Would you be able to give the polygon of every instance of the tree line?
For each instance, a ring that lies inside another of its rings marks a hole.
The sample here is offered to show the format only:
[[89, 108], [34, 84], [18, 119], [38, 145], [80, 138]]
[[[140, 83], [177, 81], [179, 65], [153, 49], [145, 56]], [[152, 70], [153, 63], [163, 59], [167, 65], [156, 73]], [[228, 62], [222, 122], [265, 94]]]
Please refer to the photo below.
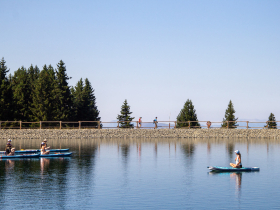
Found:
[[100, 119], [98, 109], [96, 105], [96, 100], [93, 89], [90, 82], [87, 78], [83, 81], [82, 77], [78, 82], [75, 87], [70, 87], [68, 84], [69, 77], [67, 76], [65, 63], [61, 60], [54, 69], [51, 65], [44, 65], [41, 70], [36, 66], [31, 65], [28, 69], [22, 67], [15, 71], [14, 75], [8, 74], [9, 70], [3, 57], [0, 63], [0, 120], [5, 121], [21, 121], [25, 122], [40, 121], [99, 121]]
[[[87, 77], [83, 82], [82, 78], [78, 81], [75, 87], [69, 87], [68, 82], [69, 78], [66, 73], [66, 68], [65, 64], [61, 59], [55, 69], [50, 65], [44, 65], [41, 70], [36, 66], [31, 65], [28, 69], [22, 67], [15, 71], [14, 75], [8, 74], [9, 70], [3, 57], [0, 63], [0, 121], [21, 121], [25, 122], [44, 121], [100, 121], [99, 112], [96, 104], [96, 100], [92, 86]], [[177, 117], [177, 127], [180, 128], [184, 127], [201, 128], [193, 103], [188, 98]], [[121, 108], [120, 114], [117, 117], [118, 121], [127, 121], [119, 123], [121, 128], [133, 128], [134, 124], [130, 122], [134, 119], [130, 110], [127, 100], [125, 100]], [[230, 99], [221, 127], [235, 128], [237, 126], [236, 121], [239, 119], [235, 117], [235, 110], [232, 102]], [[277, 128], [275, 116], [271, 113], [268, 119], [268, 123], [266, 127], [271, 128]], [[97, 123], [92, 125], [97, 127]]]

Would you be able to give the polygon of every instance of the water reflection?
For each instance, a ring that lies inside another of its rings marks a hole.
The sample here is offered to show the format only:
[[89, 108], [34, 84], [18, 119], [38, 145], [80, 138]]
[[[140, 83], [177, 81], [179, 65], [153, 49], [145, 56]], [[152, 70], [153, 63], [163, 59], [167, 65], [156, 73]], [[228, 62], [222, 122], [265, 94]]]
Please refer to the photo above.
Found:
[[141, 143], [136, 143], [137, 153], [140, 159], [141, 159]]
[[207, 154], [210, 155], [211, 151], [211, 144], [208, 140], [207, 145]]
[[183, 143], [181, 146], [182, 149], [185, 155], [188, 159], [193, 157], [195, 150], [195, 144], [192, 142], [186, 142], [188, 143]]
[[228, 153], [229, 159], [229, 163], [233, 158], [234, 153], [235, 149], [235, 146], [233, 142], [227, 142], [226, 146], [226, 150]]
[[127, 164], [127, 162], [129, 155], [130, 149], [130, 145], [128, 144], [121, 144], [121, 153], [125, 164]]
[[44, 171], [47, 171], [49, 167], [50, 161], [50, 159], [48, 158], [40, 158], [40, 161], [41, 175], [42, 180], [44, 177], [43, 178]]
[[251, 172], [207, 172], [212, 175], [224, 177], [225, 176], [230, 178], [229, 182], [231, 180], [233, 180], [235, 183], [235, 195], [236, 195], [238, 200], [242, 199], [241, 198], [241, 194], [242, 190], [241, 192], [242, 177], [242, 173], [253, 173]]
[[195, 152], [195, 144], [192, 142], [186, 142], [182, 144], [181, 143], [181, 148], [183, 152], [184, 156], [185, 154], [185, 159], [187, 163], [187, 167], [190, 167], [188, 166], [192, 165], [193, 161], [193, 157]]
[[[273, 204], [271, 196], [261, 192], [266, 190], [273, 193], [274, 198], [279, 196], [277, 173], [279, 168], [273, 166], [273, 160], [279, 160], [280, 143], [277, 141], [255, 140], [200, 139], [111, 139], [63, 139], [55, 141], [49, 141], [52, 148], [69, 148], [73, 154], [72, 158], [45, 158], [30, 160], [16, 160], [0, 161], [0, 209], [19, 209], [42, 208], [41, 201], [46, 201], [49, 209], [143, 209], [203, 209], [213, 205], [220, 210], [225, 206], [232, 209], [238, 209], [238, 202], [244, 208], [256, 208], [260, 202], [252, 199], [263, 195], [268, 204]], [[228, 157], [234, 159], [234, 148], [238, 144], [239, 151], [251, 150], [247, 157], [246, 164], [253, 165], [257, 162], [259, 167], [264, 168], [261, 174], [225, 173], [206, 176], [208, 163], [226, 165]], [[14, 140], [15, 144], [21, 144], [21, 148], [36, 148], [42, 140], [25, 140], [21, 142]], [[18, 201], [12, 206], [8, 201], [12, 199]], [[276, 207], [280, 203], [274, 200], [275, 205], [270, 207]], [[242, 175], [246, 185], [242, 185]], [[270, 148], [268, 158], [266, 152]], [[271, 167], [275, 173], [270, 173]], [[141, 160], [140, 164], [134, 164]], [[252, 183], [262, 183], [257, 185]]]
[[15, 161], [13, 160], [6, 160], [5, 163], [5, 168], [6, 172], [10, 172], [9, 171], [14, 169], [15, 163]]
[[230, 178], [235, 180], [236, 188], [235, 186], [236, 192], [236, 193], [238, 196], [239, 198], [240, 196], [241, 190], [242, 174], [243, 173], [231, 173], [230, 176]]

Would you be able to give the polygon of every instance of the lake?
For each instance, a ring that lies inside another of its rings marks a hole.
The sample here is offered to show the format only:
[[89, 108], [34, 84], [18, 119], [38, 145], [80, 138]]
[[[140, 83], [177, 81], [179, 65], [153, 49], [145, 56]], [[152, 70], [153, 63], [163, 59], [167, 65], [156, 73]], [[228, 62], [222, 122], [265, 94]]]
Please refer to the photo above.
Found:
[[[278, 176], [280, 172], [280, 145], [277, 140], [243, 139], [132, 139], [104, 139], [100, 140], [92, 139], [62, 139], [60, 140], [49, 140], [47, 145], [53, 148], [69, 148], [73, 155], [69, 158], [47, 158], [22, 160], [0, 160], [0, 209], [230, 209], [280, 209], [280, 180]], [[229, 162], [234, 162], [236, 149], [241, 151], [243, 167], [255, 166], [260, 167], [260, 172], [226, 173], [210, 173], [206, 166], [229, 166]], [[12, 145], [19, 149], [30, 149], [39, 148], [41, 140], [26, 140], [12, 140]], [[0, 149], [4, 151], [6, 141], [0, 139]]]

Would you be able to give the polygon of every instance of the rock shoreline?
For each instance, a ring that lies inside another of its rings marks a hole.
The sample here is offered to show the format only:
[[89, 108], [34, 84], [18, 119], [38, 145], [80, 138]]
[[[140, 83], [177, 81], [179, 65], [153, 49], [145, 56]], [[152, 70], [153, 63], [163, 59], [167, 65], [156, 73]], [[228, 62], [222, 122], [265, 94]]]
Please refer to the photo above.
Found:
[[218, 129], [153, 129], [88, 129], [23, 129], [19, 130], [11, 129], [0, 129], [0, 139], [41, 139], [45, 138], [50, 139], [60, 139], [99, 138], [269, 138], [280, 139], [280, 129], [226, 129], [220, 128]]

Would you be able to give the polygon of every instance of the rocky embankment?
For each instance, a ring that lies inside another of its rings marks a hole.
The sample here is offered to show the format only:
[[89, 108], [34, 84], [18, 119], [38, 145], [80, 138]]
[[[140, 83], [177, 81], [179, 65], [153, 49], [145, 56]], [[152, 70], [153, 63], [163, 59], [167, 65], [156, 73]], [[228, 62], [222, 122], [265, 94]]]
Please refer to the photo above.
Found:
[[280, 129], [253, 129], [255, 130], [245, 129], [157, 129], [159, 130], [151, 129], [86, 129], [40, 129], [23, 129], [19, 130], [13, 129], [0, 129], [0, 139], [41, 139], [45, 138], [50, 139], [61, 139], [94, 138], [272, 138], [276, 139], [280, 138]]

